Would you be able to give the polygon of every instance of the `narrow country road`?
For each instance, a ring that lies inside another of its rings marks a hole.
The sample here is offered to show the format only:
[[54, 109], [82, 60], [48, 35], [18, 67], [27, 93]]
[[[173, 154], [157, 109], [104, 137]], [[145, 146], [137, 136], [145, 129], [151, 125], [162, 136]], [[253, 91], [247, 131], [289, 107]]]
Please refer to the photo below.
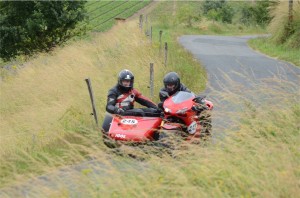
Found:
[[[247, 46], [247, 41], [257, 36], [212, 36], [186, 35], [179, 38], [180, 44], [190, 52], [203, 64], [207, 71], [208, 79], [207, 88], [204, 93], [209, 99], [213, 101], [215, 105], [213, 121], [214, 132], [221, 133], [227, 127], [235, 122], [233, 114], [240, 110], [243, 104], [241, 100], [246, 100], [255, 106], [257, 106], [271, 102], [279, 102], [281, 94], [289, 93], [300, 99], [300, 68], [283, 61], [270, 58], [260, 53], [254, 51]], [[228, 116], [231, 112], [232, 114]]]

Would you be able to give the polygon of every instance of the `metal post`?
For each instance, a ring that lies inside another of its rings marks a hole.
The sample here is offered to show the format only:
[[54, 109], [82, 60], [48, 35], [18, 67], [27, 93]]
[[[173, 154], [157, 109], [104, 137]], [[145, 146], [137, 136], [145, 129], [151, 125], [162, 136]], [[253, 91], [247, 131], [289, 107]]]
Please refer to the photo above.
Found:
[[153, 94], [154, 80], [154, 66], [153, 65], [155, 64], [151, 63], [150, 64], [150, 97], [153, 98]]
[[90, 79], [88, 78], [84, 80], [86, 81], [88, 88], [90, 97], [92, 105], [93, 112], [92, 115], [94, 115], [95, 120], [97, 127], [98, 125], [98, 121], [97, 114], [95, 106], [93, 93]]

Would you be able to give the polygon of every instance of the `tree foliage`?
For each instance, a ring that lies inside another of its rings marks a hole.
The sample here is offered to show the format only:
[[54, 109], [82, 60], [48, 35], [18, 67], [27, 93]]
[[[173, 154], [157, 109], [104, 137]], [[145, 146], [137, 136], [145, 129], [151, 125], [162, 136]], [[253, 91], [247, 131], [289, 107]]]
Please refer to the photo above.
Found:
[[192, 27], [192, 21], [199, 21], [201, 20], [201, 16], [195, 11], [194, 7], [192, 7], [188, 5], [184, 5], [180, 7], [179, 10], [177, 17], [179, 22], [184, 24], [188, 27]]
[[263, 1], [258, 1], [254, 4], [244, 4], [244, 6], [242, 8], [241, 13], [242, 15], [240, 21], [245, 24], [253, 24], [266, 25], [270, 22], [271, 18], [269, 11], [269, 7], [275, 3], [272, 1], [267, 0]]
[[203, 2], [203, 14], [205, 15], [210, 19], [217, 21], [221, 21], [227, 23], [231, 23], [234, 15], [234, 11], [232, 7], [224, 0], [218, 1], [213, 1], [207, 0]]
[[81, 1], [0, 1], [0, 8], [1, 13], [0, 24], [0, 32], [1, 36], [0, 41], [0, 57], [5, 60], [8, 60], [22, 54], [26, 55], [30, 55], [38, 51], [48, 51], [55, 46], [60, 44], [66, 41], [77, 33], [74, 29], [75, 29], [77, 23], [85, 19], [85, 13], [84, 6], [85, 2]]

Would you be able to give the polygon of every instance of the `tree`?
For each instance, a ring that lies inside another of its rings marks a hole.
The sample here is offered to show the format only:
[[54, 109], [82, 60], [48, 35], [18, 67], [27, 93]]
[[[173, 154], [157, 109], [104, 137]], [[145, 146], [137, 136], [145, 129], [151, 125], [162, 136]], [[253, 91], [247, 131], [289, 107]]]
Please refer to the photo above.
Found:
[[215, 10], [216, 11], [222, 8], [226, 2], [224, 1], [226, 0], [215, 1], [209, 0], [205, 0], [203, 3], [203, 13], [204, 15], [209, 14], [207, 13], [211, 10]]
[[274, 1], [264, 0], [266, 1], [259, 1], [254, 3], [256, 4], [250, 4], [248, 3], [243, 5], [241, 12], [241, 16], [242, 14], [240, 21], [245, 24], [255, 24], [262, 25], [262, 26], [266, 25], [270, 22], [271, 18], [269, 11], [269, 7], [276, 2]]
[[85, 2], [81, 1], [0, 1], [0, 8], [1, 13], [0, 24], [0, 57], [6, 60], [8, 60], [22, 54], [27, 55], [31, 55], [38, 51], [48, 51], [55, 46], [63, 43], [76, 34], [75, 28], [77, 23], [85, 19], [85, 13], [84, 6]]
[[192, 27], [192, 22], [193, 20], [197, 21], [201, 20], [200, 16], [196, 14], [196, 13], [193, 8], [194, 7], [192, 7], [188, 5], [183, 5], [185, 6], [180, 7], [178, 15], [178, 20], [181, 24], [182, 23], [186, 24], [187, 27]]
[[227, 23], [231, 23], [233, 18], [234, 12], [233, 8], [224, 0], [218, 1], [211, 1], [207, 0], [203, 2], [203, 13], [210, 19], [217, 21], [221, 21]]

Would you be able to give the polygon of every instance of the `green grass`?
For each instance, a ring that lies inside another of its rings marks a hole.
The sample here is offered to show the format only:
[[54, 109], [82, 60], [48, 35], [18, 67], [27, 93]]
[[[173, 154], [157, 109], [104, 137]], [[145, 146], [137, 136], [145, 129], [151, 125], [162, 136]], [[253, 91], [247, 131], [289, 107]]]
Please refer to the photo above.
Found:
[[[228, 24], [220, 22], [215, 21], [211, 21], [200, 15], [201, 11], [201, 6], [202, 2], [189, 2], [180, 1], [176, 2], [163, 2], [157, 7], [156, 11], [151, 14], [150, 15], [154, 22], [156, 26], [162, 29], [170, 29], [173, 33], [178, 35], [187, 34], [194, 34], [217, 35], [237, 35], [258, 34], [262, 34], [266, 33], [266, 29], [262, 27], [253, 25], [243, 25], [238, 23], [234, 24]], [[194, 16], [196, 11], [197, 18], [193, 19], [190, 26], [188, 25], [187, 20], [183, 20], [179, 17], [180, 15], [187, 16]], [[189, 11], [187, 14], [187, 10]]]
[[276, 58], [290, 62], [299, 67], [300, 65], [300, 58], [299, 53], [300, 55], [300, 49], [287, 47], [285, 45], [281, 44], [275, 44], [271, 42], [268, 38], [256, 38], [258, 39], [253, 39], [249, 41], [250, 46], [255, 49], [258, 50], [263, 53]]
[[293, 9], [293, 21], [291, 25], [294, 30], [291, 32], [287, 31], [288, 23], [289, 25], [288, 18], [288, 9], [286, 9], [289, 5], [289, 1], [280, 1], [279, 3], [274, 5], [271, 10], [271, 14], [273, 18], [268, 26], [268, 29], [271, 34], [269, 38], [259, 38], [250, 40], [249, 43], [251, 47], [264, 53], [270, 56], [290, 62], [294, 64], [299, 67], [300, 65], [300, 60], [299, 56], [300, 52], [300, 28], [299, 24], [300, 20], [300, 4], [294, 4]]

